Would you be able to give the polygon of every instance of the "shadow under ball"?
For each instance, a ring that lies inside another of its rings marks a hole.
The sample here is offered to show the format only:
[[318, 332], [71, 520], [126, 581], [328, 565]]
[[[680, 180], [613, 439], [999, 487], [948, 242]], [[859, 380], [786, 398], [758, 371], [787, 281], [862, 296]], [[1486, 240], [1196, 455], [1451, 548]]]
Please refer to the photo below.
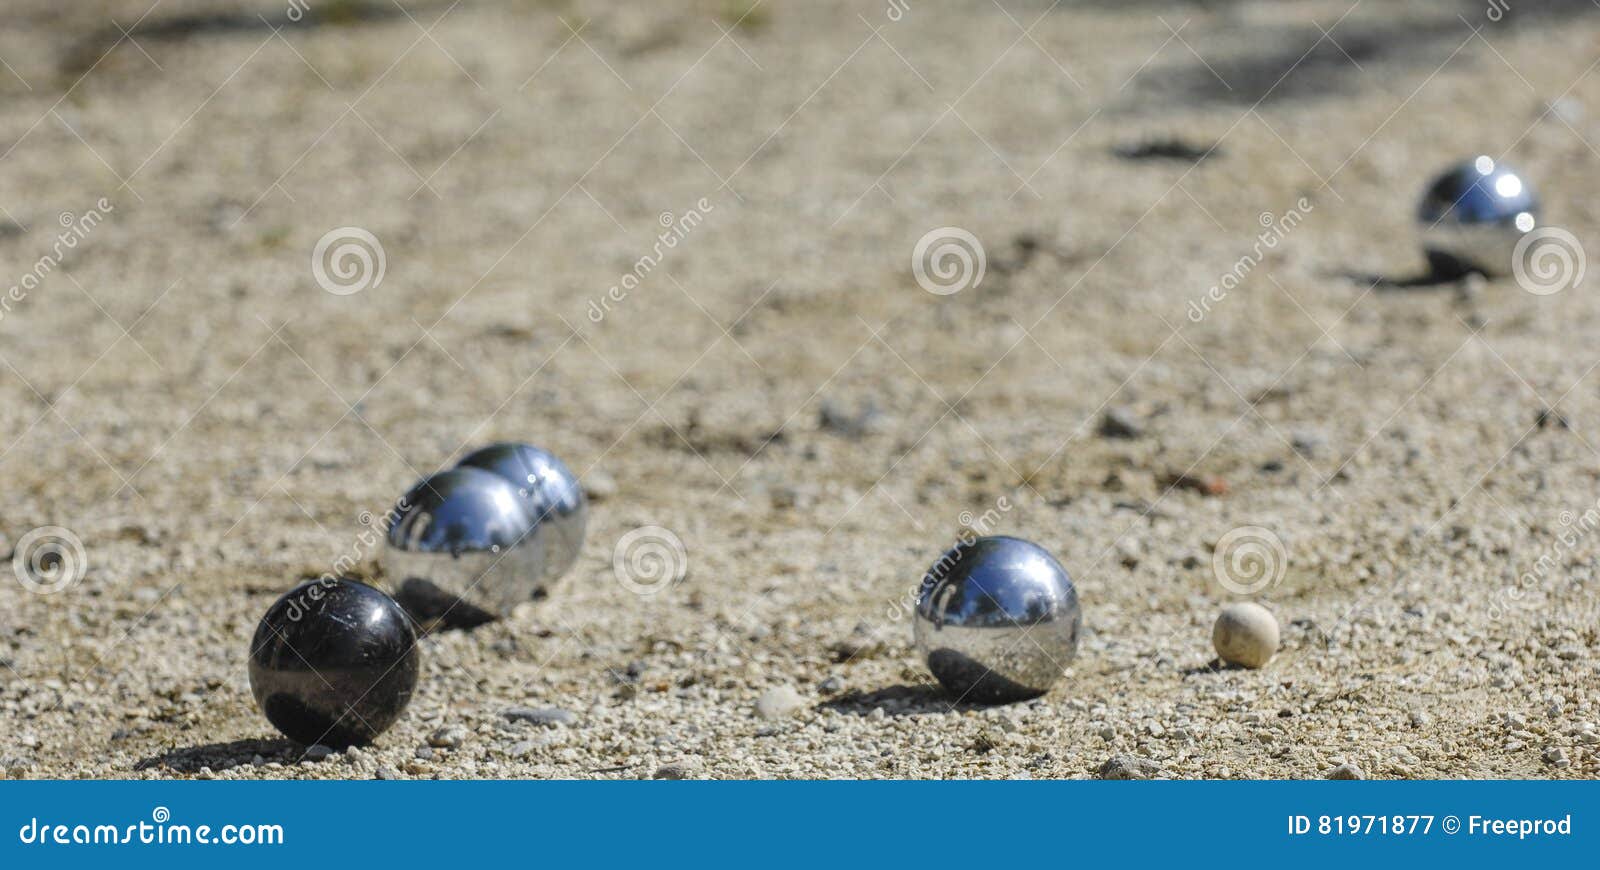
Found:
[[1485, 155], [1451, 168], [1433, 181], [1424, 194], [1417, 213], [1425, 252], [1436, 277], [1456, 277], [1473, 271], [1496, 277], [1510, 273], [1517, 242], [1536, 225], [1539, 206], [1535, 195], [1519, 173]]
[[923, 580], [913, 623], [916, 649], [938, 681], [957, 699], [977, 703], [1004, 703], [1036, 697], [1048, 691], [1075, 655], [1081, 627], [1081, 613], [1074, 585], [1064, 568], [1045, 550], [1029, 541], [996, 535], [961, 543], [947, 552], [929, 570]]
[[563, 463], [549, 451], [525, 443], [503, 442], [490, 445], [470, 453], [457, 464], [457, 468], [479, 468], [499, 475], [514, 485], [527, 504], [529, 512], [536, 524], [534, 532], [542, 548], [544, 559], [538, 580], [541, 588], [547, 588], [570, 569], [581, 552], [587, 523], [587, 501], [579, 481]]
[[411, 699], [419, 677], [420, 665], [415, 632], [408, 616], [394, 600], [376, 588], [350, 580], [314, 580], [301, 584], [278, 599], [262, 617], [252, 641], [248, 665], [249, 681], [256, 702], [271, 724], [286, 736], [303, 745], [320, 744], [337, 748], [370, 743], [397, 720]]
[[417, 613], [418, 618], [463, 619], [468, 622], [505, 615], [517, 604], [531, 599], [539, 586], [544, 557], [542, 540], [537, 536], [526, 502], [510, 482], [483, 469], [458, 467], [434, 474], [415, 485], [398, 503], [382, 557], [386, 583], [410, 607], [414, 601], [424, 603], [428, 612]]

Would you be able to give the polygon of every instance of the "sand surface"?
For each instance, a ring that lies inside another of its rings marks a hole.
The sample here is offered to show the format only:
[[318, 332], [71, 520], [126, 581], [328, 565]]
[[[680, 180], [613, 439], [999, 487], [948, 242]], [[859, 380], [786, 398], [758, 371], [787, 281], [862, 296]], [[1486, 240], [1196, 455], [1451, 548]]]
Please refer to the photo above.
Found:
[[[1587, 240], [1599, 229], [1600, 11], [1588, 2], [1237, 2], [555, 2], [8, 0], [0, 29], [0, 285], [19, 287], [0, 321], [0, 527], [6, 552], [51, 525], [82, 542], [85, 572], [51, 595], [0, 582], [0, 774], [11, 777], [1085, 777], [1120, 755], [1119, 770], [1164, 777], [1321, 777], [1345, 763], [1374, 778], [1583, 777], [1600, 773], [1600, 534], [1583, 517], [1600, 499], [1600, 304], [1587, 283], [1542, 296], [1507, 278], [1425, 286], [1411, 208], [1430, 174], [1481, 152], [1515, 162], [1544, 196], [1546, 222]], [[277, 736], [253, 705], [243, 662], [256, 620], [278, 594], [348, 556], [377, 576], [362, 517], [382, 514], [413, 481], [479, 444], [511, 437], [564, 456], [594, 494], [586, 551], [553, 595], [489, 626], [427, 636], [419, 696], [376, 747], [315, 760]], [[995, 709], [950, 704], [912, 652], [906, 596], [965, 523], [1041, 542], [1074, 574], [1085, 611], [1084, 643], [1054, 692]], [[1284, 648], [1260, 671], [1214, 668], [1210, 626], [1222, 604], [1249, 597], [1278, 614]], [[983, 281], [947, 296], [924, 291], [911, 268], [917, 241], [941, 226], [965, 229], [984, 247]], [[319, 239], [341, 227], [359, 227], [382, 244], [382, 280], [344, 295], [323, 290], [311, 264]], [[1232, 530], [1255, 526], [1283, 545], [1283, 572], [1242, 597], [1217, 581], [1212, 551]], [[682, 541], [686, 576], [638, 594], [614, 569], [618, 540], [653, 525]], [[787, 715], [759, 716], [756, 700], [787, 685], [801, 702]], [[566, 724], [508, 720], [509, 708], [558, 708]], [[1186, 145], [1189, 157], [1133, 157], [1149, 144]], [[1101, 433], [1111, 410], [1138, 430], [1133, 438]], [[695, 221], [655, 258], [659, 233]]]

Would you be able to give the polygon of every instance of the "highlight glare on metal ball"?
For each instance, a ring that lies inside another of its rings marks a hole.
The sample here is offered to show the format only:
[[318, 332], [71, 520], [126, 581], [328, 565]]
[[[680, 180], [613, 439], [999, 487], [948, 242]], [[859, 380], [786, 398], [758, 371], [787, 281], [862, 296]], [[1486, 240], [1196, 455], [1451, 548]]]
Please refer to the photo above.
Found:
[[1494, 276], [1510, 273], [1517, 240], [1536, 226], [1539, 205], [1535, 195], [1520, 174], [1484, 155], [1442, 173], [1426, 190], [1418, 210], [1424, 249], [1435, 274], [1447, 277], [1475, 271]]
[[581, 552], [587, 522], [587, 502], [580, 483], [567, 467], [549, 451], [525, 443], [503, 442], [481, 448], [462, 459], [456, 466], [478, 468], [497, 474], [512, 483], [523, 497], [536, 524], [534, 533], [543, 549], [545, 560], [539, 579], [541, 587], [547, 587], [572, 567]]
[[919, 654], [941, 684], [957, 699], [978, 703], [1003, 703], [1035, 697], [1046, 693], [1075, 655], [1081, 627], [1081, 613], [1074, 584], [1059, 562], [1038, 545], [1015, 537], [993, 536], [963, 541], [944, 554], [929, 570], [923, 580], [914, 619], [914, 639]]
[[395, 593], [420, 618], [451, 616], [477, 621], [479, 612], [494, 616], [505, 616], [515, 605], [534, 597], [546, 559], [525, 500], [513, 485], [496, 474], [476, 468], [457, 468], [432, 475], [414, 486], [396, 506], [394, 522], [389, 528], [383, 562], [385, 576]]

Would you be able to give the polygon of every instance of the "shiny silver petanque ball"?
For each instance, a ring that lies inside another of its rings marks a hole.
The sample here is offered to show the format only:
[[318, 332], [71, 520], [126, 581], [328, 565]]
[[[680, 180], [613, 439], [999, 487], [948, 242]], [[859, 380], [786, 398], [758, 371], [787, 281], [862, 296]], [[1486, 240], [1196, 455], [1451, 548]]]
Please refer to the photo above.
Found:
[[918, 652], [940, 683], [958, 700], [976, 703], [1003, 703], [1037, 697], [1047, 692], [1076, 654], [1082, 618], [1075, 588], [1065, 569], [1048, 552], [1033, 543], [1013, 537], [979, 537], [951, 548], [930, 568], [923, 580], [914, 619], [914, 637]]
[[1536, 197], [1520, 174], [1486, 155], [1456, 166], [1437, 178], [1426, 190], [1418, 210], [1423, 246], [1435, 275], [1447, 278], [1475, 271], [1494, 276], [1511, 272], [1514, 250], [1521, 237], [1535, 227], [1539, 207]]
[[549, 451], [528, 444], [507, 442], [494, 444], [472, 452], [458, 463], [457, 467], [472, 467], [495, 473], [513, 484], [523, 498], [537, 525], [535, 533], [545, 558], [539, 578], [540, 588], [547, 588], [572, 567], [582, 550], [587, 520], [587, 501], [580, 483], [567, 467]]
[[456, 468], [434, 474], [415, 485], [396, 505], [382, 560], [386, 581], [399, 600], [420, 620], [452, 618], [470, 623], [505, 615], [517, 604], [531, 599], [537, 589], [545, 560], [525, 498], [504, 477], [476, 468]]

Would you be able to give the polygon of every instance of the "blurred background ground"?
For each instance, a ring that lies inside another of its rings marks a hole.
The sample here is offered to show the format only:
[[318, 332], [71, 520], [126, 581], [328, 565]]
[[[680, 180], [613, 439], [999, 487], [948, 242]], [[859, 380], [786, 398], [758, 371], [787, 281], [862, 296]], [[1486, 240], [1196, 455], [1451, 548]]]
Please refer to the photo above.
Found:
[[[9, 777], [1073, 777], [1120, 771], [1172, 777], [1322, 777], [1344, 763], [1371, 777], [1574, 777], [1600, 772], [1596, 577], [1600, 539], [1576, 519], [1597, 504], [1600, 306], [1586, 285], [1541, 297], [1509, 279], [1404, 287], [1422, 268], [1411, 208], [1431, 173], [1481, 152], [1516, 163], [1544, 195], [1546, 220], [1588, 241], [1600, 223], [1591, 187], [1600, 159], [1600, 10], [1588, 2], [713, 2], [11, 0], [0, 15], [0, 256], [7, 288], [52, 261], [0, 320], [0, 524], [8, 551], [37, 526], [62, 526], [83, 542], [88, 573], [51, 596], [0, 583], [0, 765]], [[278, 739], [252, 703], [243, 664], [254, 623], [276, 595], [347, 554], [371, 564], [360, 520], [469, 447], [510, 437], [551, 447], [595, 494], [586, 553], [554, 595], [497, 624], [427, 637], [424, 681], [408, 714], [375, 748], [317, 759]], [[988, 531], [1030, 537], [1056, 552], [1077, 580], [1086, 616], [1083, 648], [1055, 692], [1019, 706], [952, 708], [911, 654], [905, 599], [963, 523], [994, 510]], [[1279, 615], [1285, 648], [1263, 671], [1214, 670], [1209, 625], [1231, 594], [1213, 576], [1212, 545], [1239, 526], [1266, 527], [1284, 544], [1286, 572], [1255, 597]], [[910, 255], [924, 233], [948, 225], [973, 233], [988, 258], [982, 283], [943, 297], [918, 287]], [[672, 530], [688, 555], [684, 580], [644, 597], [616, 579], [612, 551], [623, 534], [649, 524]], [[310, 265], [319, 238], [341, 226], [370, 231], [384, 250], [383, 280], [348, 296], [323, 291]], [[702, 198], [704, 219], [601, 318], [591, 308]], [[1291, 209], [1303, 218], [1203, 317], [1190, 312]], [[786, 686], [799, 707], [763, 717], [754, 702]], [[92, 212], [104, 220], [60, 251], [57, 236]]]

